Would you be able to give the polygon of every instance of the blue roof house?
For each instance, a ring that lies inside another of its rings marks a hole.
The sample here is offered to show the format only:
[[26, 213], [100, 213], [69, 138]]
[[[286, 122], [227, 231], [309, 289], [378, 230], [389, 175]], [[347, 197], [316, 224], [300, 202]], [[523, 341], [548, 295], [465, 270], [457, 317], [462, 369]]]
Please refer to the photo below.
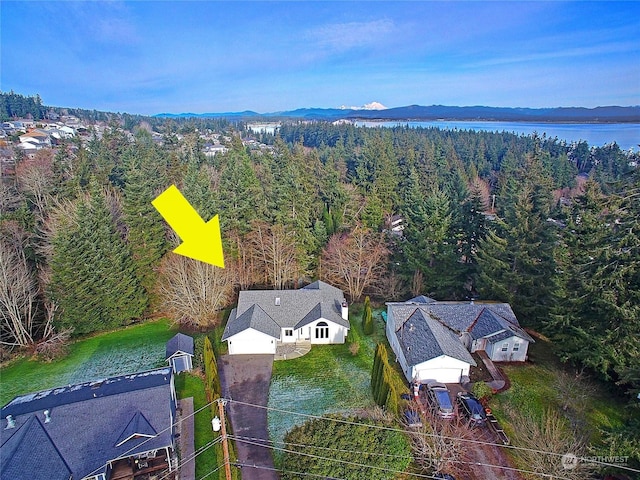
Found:
[[535, 341], [521, 326], [508, 303], [450, 302], [437, 301], [424, 296], [419, 296], [405, 302], [387, 302], [386, 335], [408, 381], [425, 383], [433, 380], [444, 383], [457, 383], [469, 375], [469, 368], [477, 365], [470, 353], [480, 350], [485, 352], [492, 361], [525, 361], [529, 344]]
[[10, 480], [110, 480], [132, 478], [136, 475], [160, 474], [172, 478], [175, 463], [174, 442], [174, 425], [177, 406], [172, 369], [164, 368], [74, 385], [70, 385], [16, 397], [0, 410], [0, 478]]

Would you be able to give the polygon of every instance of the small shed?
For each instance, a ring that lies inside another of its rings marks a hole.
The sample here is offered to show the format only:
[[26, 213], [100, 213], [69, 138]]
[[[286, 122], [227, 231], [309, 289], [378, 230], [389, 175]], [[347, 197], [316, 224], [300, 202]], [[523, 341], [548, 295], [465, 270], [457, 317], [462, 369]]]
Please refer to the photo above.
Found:
[[179, 373], [183, 371], [190, 371], [192, 368], [192, 361], [194, 353], [194, 341], [192, 337], [181, 333], [178, 333], [167, 342], [166, 349], [166, 359], [172, 368], [174, 373]]

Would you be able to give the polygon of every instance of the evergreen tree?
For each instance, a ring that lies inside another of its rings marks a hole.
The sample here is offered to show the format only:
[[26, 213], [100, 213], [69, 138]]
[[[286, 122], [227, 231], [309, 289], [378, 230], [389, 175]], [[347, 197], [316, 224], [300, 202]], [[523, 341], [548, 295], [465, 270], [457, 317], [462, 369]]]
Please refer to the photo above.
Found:
[[232, 150], [222, 161], [219, 186], [216, 192], [216, 204], [220, 206], [221, 229], [229, 231], [234, 230], [242, 234], [247, 233], [253, 220], [264, 215], [263, 209], [265, 203], [261, 195], [260, 186], [246, 151], [242, 150]]
[[60, 316], [57, 321], [62, 328], [73, 328], [76, 335], [122, 326], [141, 316], [147, 306], [147, 297], [136, 276], [130, 252], [117, 230], [110, 211], [107, 207], [104, 193], [93, 180], [90, 198], [81, 201], [75, 218], [70, 220], [68, 227], [59, 230], [53, 241], [51, 296], [60, 307]]
[[596, 183], [592, 181], [587, 182], [584, 194], [575, 201], [567, 227], [564, 231], [559, 264], [563, 273], [560, 287], [561, 301], [546, 325], [547, 331], [556, 341], [564, 358], [591, 367], [607, 379], [613, 379], [628, 386], [635, 395], [640, 391], [640, 383], [637, 373], [640, 369], [640, 355], [637, 339], [640, 334], [640, 208], [640, 175], [636, 172], [615, 186], [615, 194], [605, 197]]
[[123, 156], [124, 170], [124, 197], [123, 208], [124, 218], [128, 228], [128, 241], [132, 254], [137, 276], [141, 284], [149, 294], [153, 291], [157, 276], [157, 267], [161, 258], [168, 249], [164, 224], [160, 215], [151, 203], [168, 185], [166, 173], [166, 161], [154, 145], [138, 139], [136, 145], [131, 147]]
[[512, 178], [506, 182], [508, 202], [504, 209], [504, 221], [496, 222], [496, 231], [487, 236], [480, 244], [476, 257], [479, 269], [478, 289], [485, 299], [497, 300], [509, 302], [517, 315], [528, 324], [538, 326], [548, 317], [554, 298], [555, 291], [553, 287], [556, 269], [554, 258], [554, 246], [558, 235], [548, 224], [547, 219], [550, 212], [551, 198], [550, 181], [543, 171], [541, 163], [535, 155], [530, 155], [522, 168], [515, 170]]
[[453, 230], [451, 208], [447, 198], [441, 191], [435, 191], [428, 198], [423, 198], [417, 195], [413, 197], [413, 201], [408, 210], [407, 226], [404, 231], [406, 240], [404, 248], [409, 265], [415, 270], [420, 271], [423, 276], [426, 290], [432, 295], [444, 298], [450, 298], [456, 296], [456, 291], [461, 289], [458, 279], [458, 271], [459, 267], [456, 256], [456, 246], [452, 238]]
[[372, 310], [369, 296], [366, 296], [364, 304], [362, 322], [363, 333], [366, 335], [372, 335], [374, 331], [374, 325], [372, 315]]

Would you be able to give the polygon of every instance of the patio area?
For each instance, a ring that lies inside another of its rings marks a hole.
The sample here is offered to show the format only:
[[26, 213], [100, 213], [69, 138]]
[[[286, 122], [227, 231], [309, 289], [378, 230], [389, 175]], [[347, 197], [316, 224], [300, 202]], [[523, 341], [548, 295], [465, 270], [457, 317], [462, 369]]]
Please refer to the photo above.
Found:
[[293, 343], [281, 343], [277, 344], [275, 353], [274, 360], [288, 360], [300, 357], [308, 353], [311, 349], [311, 342], [297, 342]]
[[169, 473], [169, 466], [165, 456], [161, 455], [153, 458], [145, 459], [122, 459], [115, 463], [109, 477], [110, 480], [152, 480], [162, 478], [168, 480], [175, 480], [175, 472]]

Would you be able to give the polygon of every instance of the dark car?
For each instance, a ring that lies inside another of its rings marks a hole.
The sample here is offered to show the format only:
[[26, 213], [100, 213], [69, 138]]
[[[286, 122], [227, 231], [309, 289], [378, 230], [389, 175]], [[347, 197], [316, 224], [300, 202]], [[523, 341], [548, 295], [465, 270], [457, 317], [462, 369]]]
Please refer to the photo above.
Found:
[[455, 415], [454, 410], [450, 397], [448, 388], [443, 384], [439, 382], [429, 382], [427, 385], [427, 396], [432, 406], [439, 416], [443, 418], [451, 418]]
[[466, 392], [458, 392], [457, 398], [460, 409], [464, 416], [467, 417], [472, 424], [478, 426], [482, 426], [486, 424], [486, 413], [484, 408], [478, 399], [473, 394]]

